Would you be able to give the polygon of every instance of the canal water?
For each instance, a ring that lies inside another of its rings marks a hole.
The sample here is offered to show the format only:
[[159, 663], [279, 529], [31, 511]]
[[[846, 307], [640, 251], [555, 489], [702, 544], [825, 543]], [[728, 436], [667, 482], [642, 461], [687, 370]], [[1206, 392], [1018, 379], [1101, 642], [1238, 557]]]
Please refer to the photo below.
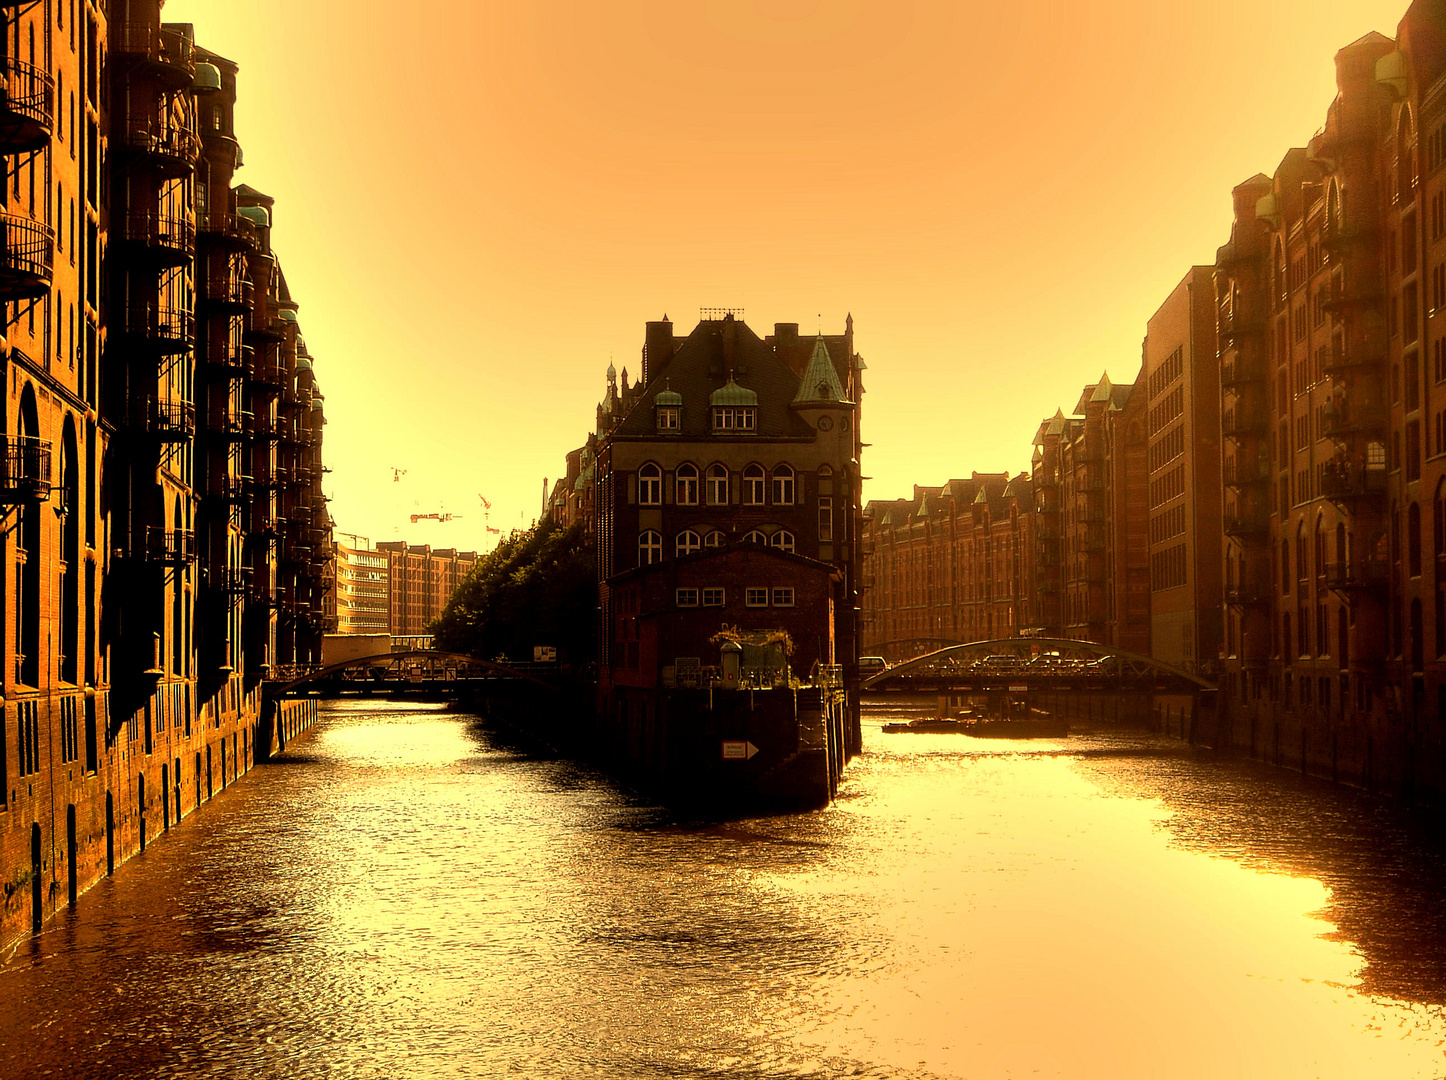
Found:
[[681, 820], [577, 763], [529, 757], [472, 719], [420, 705], [334, 704], [283, 761], [258, 769], [88, 893], [0, 967], [0, 1073], [7, 1077], [538, 1077], [542, 1078], [1437, 1077], [1446, 1075], [1446, 866], [1440, 832], [1397, 807], [1286, 774], [1197, 757], [1177, 743], [1103, 734], [1024, 743], [880, 732], [883, 713], [865, 716], [865, 754], [849, 766], [838, 803], [818, 813], [717, 823]]

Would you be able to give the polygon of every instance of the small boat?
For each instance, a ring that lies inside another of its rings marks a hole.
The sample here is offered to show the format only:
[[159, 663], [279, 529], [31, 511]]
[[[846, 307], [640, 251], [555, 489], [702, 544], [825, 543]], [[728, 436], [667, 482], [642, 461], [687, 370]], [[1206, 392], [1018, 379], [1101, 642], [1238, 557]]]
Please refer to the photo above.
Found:
[[1063, 738], [1068, 736], [1068, 722], [1051, 718], [1039, 719], [992, 719], [975, 721], [967, 727], [967, 733], [975, 737], [986, 738]]
[[882, 730], [886, 733], [969, 733], [972, 725], [960, 720], [941, 718], [923, 718], [904, 723], [884, 723]]

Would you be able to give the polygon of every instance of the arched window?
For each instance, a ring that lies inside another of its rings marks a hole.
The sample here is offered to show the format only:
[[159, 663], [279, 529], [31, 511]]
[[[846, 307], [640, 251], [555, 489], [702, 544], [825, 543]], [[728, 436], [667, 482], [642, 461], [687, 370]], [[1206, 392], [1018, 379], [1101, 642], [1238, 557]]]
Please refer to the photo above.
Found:
[[795, 536], [787, 530], [780, 529], [772, 534], [769, 540], [769, 546], [788, 552], [795, 552]]
[[706, 534], [703, 541], [704, 547], [708, 549], [714, 549], [721, 548], [726, 542], [726, 535], [720, 530], [714, 529]]
[[1305, 582], [1309, 576], [1309, 567], [1307, 537], [1305, 523], [1301, 522], [1298, 526], [1296, 541], [1296, 567], [1298, 581]]
[[1443, 499], [1443, 491], [1446, 491], [1446, 479], [1442, 479], [1436, 486], [1433, 503], [1433, 552], [1439, 564], [1446, 551], [1446, 499]]
[[662, 541], [661, 536], [658, 532], [651, 530], [640, 533], [638, 545], [638, 561], [640, 566], [646, 566], [662, 561]]
[[662, 501], [662, 473], [660, 468], [657, 464], [650, 462], [643, 465], [638, 472], [638, 501], [640, 505], [660, 505]]
[[675, 500], [678, 505], [697, 505], [699, 490], [699, 476], [697, 467], [690, 463], [683, 463], [676, 468], [675, 475]]
[[760, 465], [752, 464], [745, 468], [743, 475], [743, 501], [744, 505], [760, 506], [765, 504], [766, 498], [766, 481], [764, 471]]
[[744, 542], [762, 545], [767, 545], [767, 537], [761, 530], [755, 529], [748, 532], [743, 538]]
[[1410, 607], [1410, 649], [1411, 671], [1416, 672], [1422, 672], [1424, 665], [1423, 618], [1422, 604], [1419, 598], [1413, 598]]
[[692, 530], [685, 530], [677, 535], [675, 539], [675, 555], [680, 556], [691, 554], [701, 550], [701, 541], [698, 533]]
[[724, 506], [728, 504], [728, 470], [722, 464], [714, 463], [707, 468], [705, 483], [705, 496], [707, 504], [711, 506]]
[[1291, 576], [1290, 571], [1290, 545], [1287, 539], [1281, 538], [1281, 585], [1282, 593], [1288, 595], [1290, 591]]
[[78, 684], [79, 617], [80, 613], [78, 584], [81, 571], [79, 532], [81, 525], [79, 509], [79, 461], [77, 435], [73, 417], [67, 416], [63, 430], [62, 447], [60, 509], [61, 513], [60, 614], [60, 678], [63, 683]]
[[[40, 611], [42, 550], [40, 502], [28, 498], [20, 507], [15, 531], [18, 584], [15, 609], [16, 627], [16, 677], [19, 682], [32, 686], [40, 686]], [[46, 482], [43, 486], [37, 481], [37, 489], [48, 491], [49, 471], [48, 445], [40, 443], [38, 412], [33, 387], [27, 382], [22, 393], [19, 414], [19, 444], [27, 454], [34, 448], [37, 464], [43, 447], [45, 468], [35, 468], [34, 473]], [[27, 455], [26, 466], [29, 475], [30, 461]]]
[[1421, 573], [1422, 555], [1420, 511], [1418, 503], [1413, 501], [1408, 508], [1408, 531], [1407, 540], [1409, 577], [1419, 577]]
[[795, 472], [787, 463], [775, 467], [772, 478], [772, 501], [774, 505], [785, 506], [793, 506], [795, 499]]
[[1283, 243], [1278, 237], [1275, 244], [1275, 253], [1273, 263], [1274, 293], [1279, 306], [1284, 304], [1288, 299], [1288, 282], [1285, 252]]
[[[1338, 608], [1337, 619], [1337, 659], [1340, 669], [1344, 671], [1349, 665], [1349, 618], [1346, 610], [1343, 606]], [[1344, 704], [1344, 696], [1341, 704]]]
[[1396, 197], [1398, 202], [1403, 203], [1410, 201], [1415, 181], [1415, 171], [1410, 143], [1412, 132], [1412, 118], [1409, 106], [1403, 106], [1400, 116], [1397, 138], [1397, 160]]
[[1323, 516], [1318, 515], [1316, 521], [1314, 544], [1314, 555], [1316, 575], [1318, 579], [1325, 577], [1327, 570], [1327, 543], [1324, 525]]

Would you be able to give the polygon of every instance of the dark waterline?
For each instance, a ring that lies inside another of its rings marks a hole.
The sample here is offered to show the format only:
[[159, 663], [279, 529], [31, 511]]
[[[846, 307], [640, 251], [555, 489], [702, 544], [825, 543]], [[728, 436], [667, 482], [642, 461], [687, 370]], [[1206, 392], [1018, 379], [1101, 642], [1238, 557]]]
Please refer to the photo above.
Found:
[[1366, 796], [1249, 765], [1210, 763], [1167, 741], [1099, 736], [1021, 743], [879, 733], [882, 714], [865, 719], [866, 754], [849, 768], [839, 802], [824, 812], [716, 824], [680, 820], [579, 765], [524, 756], [473, 720], [423, 706], [338, 704], [286, 759], [248, 776], [86, 895], [0, 969], [0, 1065], [8, 1076], [984, 1077], [1014, 1075], [1113, 1077], [1433, 1077], [1446, 1074], [1446, 858], [1433, 823]]

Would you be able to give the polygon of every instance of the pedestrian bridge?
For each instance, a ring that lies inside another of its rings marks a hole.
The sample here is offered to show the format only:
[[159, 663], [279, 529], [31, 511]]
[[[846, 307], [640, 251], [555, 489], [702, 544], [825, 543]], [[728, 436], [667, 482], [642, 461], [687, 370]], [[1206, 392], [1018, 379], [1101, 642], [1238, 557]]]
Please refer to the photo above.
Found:
[[961, 693], [995, 691], [1017, 692], [1099, 689], [1157, 693], [1194, 693], [1216, 689], [1214, 684], [1189, 672], [1142, 655], [1091, 642], [1049, 638], [1007, 638], [948, 646], [887, 669], [861, 683], [863, 691]]
[[453, 697], [471, 693], [482, 694], [510, 687], [519, 688], [529, 685], [551, 691], [560, 689], [561, 675], [557, 664], [511, 664], [442, 651], [411, 649], [359, 657], [329, 665], [280, 665], [266, 684], [266, 693], [273, 698], [313, 695], [326, 697], [380, 695]]

